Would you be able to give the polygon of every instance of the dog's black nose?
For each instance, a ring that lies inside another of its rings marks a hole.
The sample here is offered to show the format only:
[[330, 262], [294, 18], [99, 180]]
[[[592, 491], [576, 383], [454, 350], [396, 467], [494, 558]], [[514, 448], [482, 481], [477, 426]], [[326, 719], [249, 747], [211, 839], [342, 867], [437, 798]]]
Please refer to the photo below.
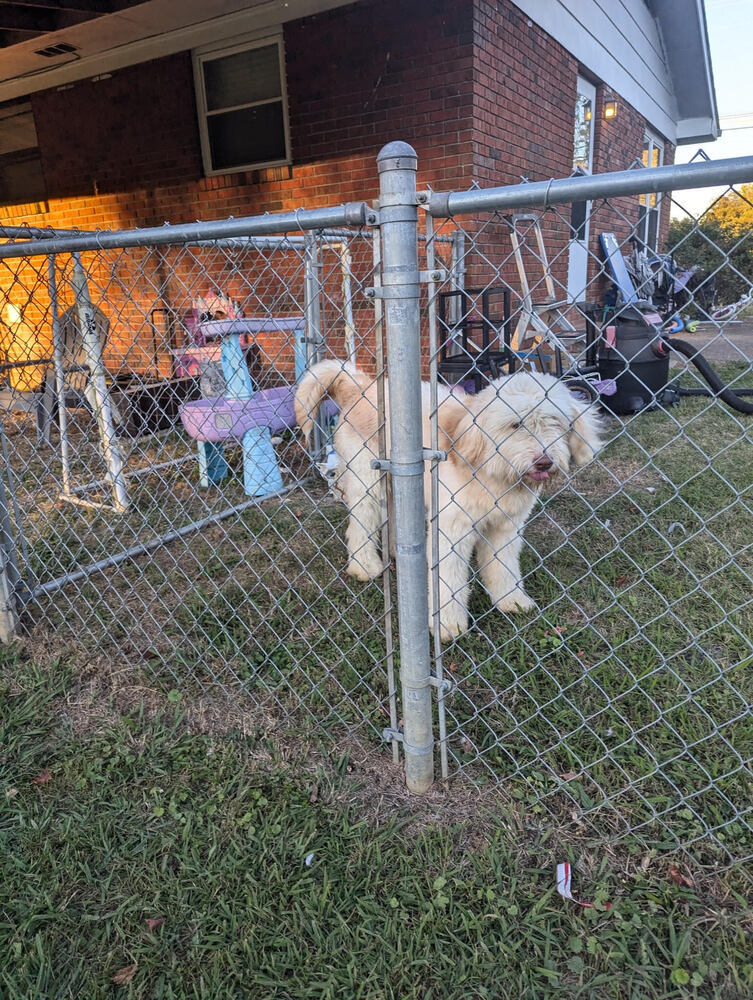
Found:
[[534, 468], [538, 471], [547, 471], [553, 467], [553, 461], [547, 456], [543, 454], [534, 464]]

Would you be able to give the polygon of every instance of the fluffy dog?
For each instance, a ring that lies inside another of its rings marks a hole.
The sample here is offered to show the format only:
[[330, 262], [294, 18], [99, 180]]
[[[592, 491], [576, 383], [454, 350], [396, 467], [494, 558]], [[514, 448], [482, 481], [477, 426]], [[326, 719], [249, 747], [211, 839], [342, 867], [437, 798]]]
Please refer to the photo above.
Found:
[[[475, 396], [456, 393], [441, 385], [438, 389], [439, 447], [448, 451], [448, 460], [439, 464], [439, 551], [431, 554], [439, 566], [441, 641], [446, 642], [468, 629], [468, 601], [471, 558], [475, 554], [481, 580], [497, 609], [504, 612], [525, 611], [535, 606], [521, 584], [520, 558], [522, 531], [544, 483], [569, 471], [571, 461], [580, 466], [592, 460], [600, 445], [600, 425], [592, 407], [577, 398], [555, 377], [521, 371], [496, 381]], [[314, 365], [300, 382], [295, 399], [296, 419], [307, 438], [323, 398], [333, 398], [342, 412], [335, 431], [335, 449], [342, 463], [337, 484], [350, 512], [346, 536], [349, 558], [347, 572], [358, 580], [376, 579], [384, 570], [378, 549], [385, 497], [380, 495], [380, 473], [370, 467], [378, 452], [376, 382], [346, 363], [330, 360]], [[428, 383], [422, 383], [423, 441], [428, 448], [430, 440], [430, 400]], [[428, 462], [424, 496], [429, 510], [431, 482]], [[387, 408], [389, 387], [384, 386]], [[431, 531], [427, 548], [431, 553]]]

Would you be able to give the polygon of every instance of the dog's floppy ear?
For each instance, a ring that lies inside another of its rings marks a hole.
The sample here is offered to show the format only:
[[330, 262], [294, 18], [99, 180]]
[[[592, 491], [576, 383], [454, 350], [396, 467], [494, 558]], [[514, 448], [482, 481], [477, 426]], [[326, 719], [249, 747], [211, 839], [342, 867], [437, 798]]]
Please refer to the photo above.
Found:
[[585, 403], [573, 396], [571, 407], [571, 428], [568, 438], [568, 442], [571, 454], [576, 465], [581, 466], [593, 460], [601, 446], [603, 425], [596, 411], [595, 405], [591, 403]]
[[459, 399], [451, 397], [440, 403], [438, 414], [440, 448], [447, 450], [449, 459], [457, 462], [466, 467], [477, 468], [481, 463], [487, 443], [487, 435], [483, 428], [477, 425], [475, 414]]

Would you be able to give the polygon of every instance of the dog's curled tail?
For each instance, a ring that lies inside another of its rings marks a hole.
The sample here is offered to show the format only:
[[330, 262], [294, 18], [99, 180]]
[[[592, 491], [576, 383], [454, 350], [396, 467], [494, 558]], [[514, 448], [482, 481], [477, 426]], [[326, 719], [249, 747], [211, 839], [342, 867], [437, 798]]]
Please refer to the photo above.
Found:
[[373, 381], [349, 363], [336, 360], [325, 360], [312, 366], [299, 383], [295, 397], [295, 413], [298, 424], [307, 440], [311, 432], [318, 409], [325, 398], [333, 399], [342, 411], [346, 411], [358, 401]]

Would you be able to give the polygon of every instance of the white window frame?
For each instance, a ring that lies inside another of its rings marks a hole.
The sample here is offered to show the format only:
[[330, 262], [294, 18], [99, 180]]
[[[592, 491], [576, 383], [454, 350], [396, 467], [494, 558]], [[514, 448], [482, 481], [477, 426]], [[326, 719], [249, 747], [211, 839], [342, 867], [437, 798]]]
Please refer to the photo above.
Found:
[[[642, 246], [654, 252], [658, 252], [659, 233], [662, 204], [662, 195], [658, 193], [654, 195], [648, 194], [639, 196], [639, 202], [646, 210], [643, 218], [639, 224], [638, 238]], [[648, 146], [648, 167], [651, 167], [653, 149], [659, 149], [658, 166], [663, 166], [664, 160], [664, 141], [661, 136], [646, 127], [643, 138], [644, 144]], [[656, 246], [649, 246], [648, 240], [650, 229], [650, 212], [656, 212], [657, 221], [656, 230]], [[655, 199], [654, 204], [651, 204], [651, 198]]]
[[[292, 162], [291, 155], [287, 92], [286, 87], [283, 36], [281, 30], [271, 35], [266, 34], [262, 37], [255, 37], [231, 44], [217, 44], [194, 50], [192, 54], [199, 129], [203, 164], [205, 176], [216, 176], [256, 169], [264, 169], [287, 165]], [[235, 165], [218, 169], [213, 168], [207, 123], [207, 119], [213, 112], [208, 111], [207, 106], [204, 73], [203, 67], [206, 62], [258, 48], [267, 47], [276, 43], [278, 51], [281, 92], [280, 97], [265, 101], [251, 102], [236, 107], [219, 109], [216, 113], [223, 113], [228, 111], [270, 103], [280, 100], [282, 104], [285, 145], [285, 157], [276, 159]]]

